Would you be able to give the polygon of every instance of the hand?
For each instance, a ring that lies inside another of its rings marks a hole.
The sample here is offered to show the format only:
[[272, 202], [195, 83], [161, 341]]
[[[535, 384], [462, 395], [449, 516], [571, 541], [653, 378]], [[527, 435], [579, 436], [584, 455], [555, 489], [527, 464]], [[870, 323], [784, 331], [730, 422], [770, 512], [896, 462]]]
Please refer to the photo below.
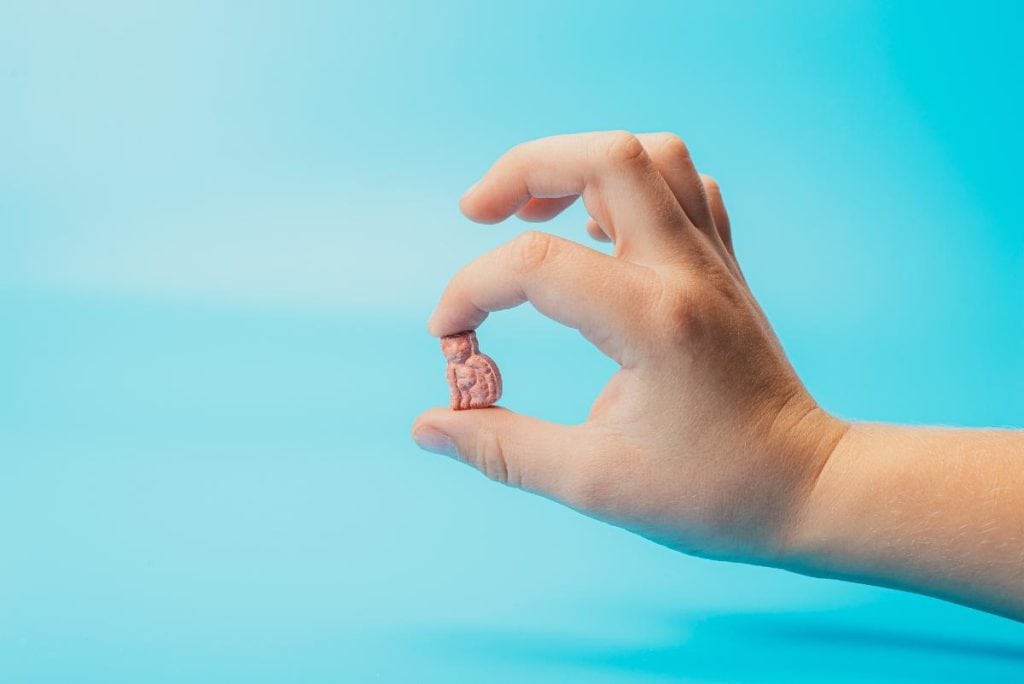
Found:
[[502, 482], [535, 492], [688, 553], [777, 565], [817, 478], [848, 426], [824, 412], [804, 389], [745, 282], [733, 250], [728, 217], [715, 181], [697, 172], [682, 141], [674, 135], [608, 132], [554, 137], [521, 144], [506, 153], [462, 199], [462, 212], [475, 221], [494, 224], [515, 214], [531, 222], [551, 219], [581, 196], [591, 218], [587, 229], [594, 238], [614, 242], [614, 257], [543, 232], [530, 231], [467, 265], [449, 283], [427, 326], [435, 337], [477, 327], [489, 313], [528, 301], [548, 317], [576, 329], [621, 366], [596, 401], [583, 425], [559, 425], [498, 408], [468, 411], [429, 409], [414, 422], [413, 437], [421, 447], [455, 456]]

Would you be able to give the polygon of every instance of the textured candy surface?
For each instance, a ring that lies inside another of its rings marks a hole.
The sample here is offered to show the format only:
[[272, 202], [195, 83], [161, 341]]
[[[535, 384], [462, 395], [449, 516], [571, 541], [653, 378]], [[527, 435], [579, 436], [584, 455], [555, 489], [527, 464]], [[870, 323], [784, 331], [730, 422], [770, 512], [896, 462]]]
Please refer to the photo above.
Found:
[[501, 397], [502, 385], [500, 373], [496, 364], [490, 357], [479, 352], [478, 342], [475, 332], [471, 330], [441, 337], [441, 349], [448, 362], [447, 367], [447, 379], [450, 391], [451, 407], [456, 410], [483, 408], [493, 405]]

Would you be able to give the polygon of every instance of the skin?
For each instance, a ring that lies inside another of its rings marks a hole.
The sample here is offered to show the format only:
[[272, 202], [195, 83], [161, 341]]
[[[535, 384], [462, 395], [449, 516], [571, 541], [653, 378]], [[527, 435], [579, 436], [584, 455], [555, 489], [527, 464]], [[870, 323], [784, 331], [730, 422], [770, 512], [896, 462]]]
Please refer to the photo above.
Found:
[[548, 221], [581, 197], [591, 218], [586, 228], [594, 239], [614, 242], [613, 256], [546, 233], [530, 231], [468, 264], [451, 280], [427, 326], [437, 336], [477, 327], [489, 313], [528, 302], [550, 318], [576, 329], [620, 366], [581, 425], [559, 425], [496, 407], [480, 410], [429, 409], [413, 423], [413, 438], [422, 448], [456, 457], [502, 483], [537, 493], [686, 553], [912, 590], [1024, 620], [1024, 435], [1021, 431], [932, 429], [845, 422], [821, 408], [802, 385], [744, 279], [735, 255], [728, 216], [715, 180], [697, 173], [683, 141], [671, 134], [636, 135], [619, 131], [553, 137], [520, 144], [506, 153], [462, 199], [461, 209], [471, 220], [493, 224], [515, 215], [530, 221]]

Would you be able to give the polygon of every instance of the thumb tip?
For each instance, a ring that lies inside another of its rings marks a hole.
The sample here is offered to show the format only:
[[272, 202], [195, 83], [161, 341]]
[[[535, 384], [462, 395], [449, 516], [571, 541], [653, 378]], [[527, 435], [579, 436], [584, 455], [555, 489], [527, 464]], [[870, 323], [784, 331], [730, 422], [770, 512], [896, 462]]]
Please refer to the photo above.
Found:
[[430, 452], [452, 457], [457, 457], [458, 453], [456, 445], [451, 436], [439, 429], [433, 426], [424, 424], [413, 427], [412, 437], [415, 443], [422, 449]]
[[425, 450], [452, 456], [458, 456], [457, 444], [461, 440], [465, 440], [481, 429], [490, 429], [496, 424], [492, 421], [498, 420], [509, 411], [503, 407], [495, 406], [480, 409], [458, 410], [439, 406], [428, 409], [414, 420], [411, 430], [412, 440]]

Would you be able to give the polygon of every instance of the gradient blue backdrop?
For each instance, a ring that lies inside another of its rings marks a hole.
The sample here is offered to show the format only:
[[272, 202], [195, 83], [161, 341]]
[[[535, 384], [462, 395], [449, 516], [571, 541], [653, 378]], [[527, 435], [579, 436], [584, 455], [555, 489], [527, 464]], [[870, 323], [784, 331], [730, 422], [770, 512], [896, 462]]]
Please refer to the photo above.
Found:
[[[442, 360], [423, 323], [446, 280], [462, 263], [517, 234], [521, 224], [474, 227], [457, 214], [456, 198], [502, 150], [527, 138], [588, 129], [672, 130], [687, 138], [699, 167], [719, 178], [730, 206], [740, 260], [800, 373], [821, 403], [846, 417], [924, 423], [1021, 426], [1024, 414], [1024, 234], [1020, 219], [1022, 17], [992, 4], [838, 3], [326, 3], [181, 2], [5, 2], [0, 8], [0, 681], [14, 682], [648, 681], [973, 681], [1018, 678], [1024, 670], [1024, 636], [1019, 625], [930, 599], [681, 556], [537, 498], [503, 489], [456, 463], [415, 450], [407, 429], [422, 407], [446, 402]], [[506, 376], [507, 406], [556, 420], [579, 421], [613, 367], [578, 336], [525, 309], [493, 316], [481, 331]], [[584, 241], [581, 212], [573, 209], [550, 230]], [[552, 378], [573, 388], [553, 396]]]

